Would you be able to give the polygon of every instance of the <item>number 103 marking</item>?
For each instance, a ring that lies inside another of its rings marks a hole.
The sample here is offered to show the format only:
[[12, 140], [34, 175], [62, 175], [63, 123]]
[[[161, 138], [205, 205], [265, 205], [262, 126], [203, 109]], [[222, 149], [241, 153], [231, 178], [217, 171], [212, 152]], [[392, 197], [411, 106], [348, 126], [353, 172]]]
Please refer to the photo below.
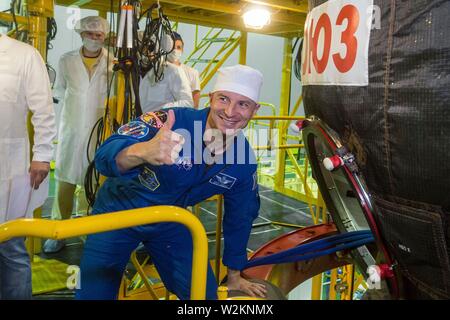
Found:
[[[302, 83], [307, 84], [347, 84], [362, 85], [367, 84], [367, 69], [368, 45], [370, 37], [370, 25], [364, 21], [365, 15], [361, 16], [361, 12], [368, 12], [372, 7], [372, 0], [332, 0], [315, 8], [309, 13], [305, 24], [304, 43], [302, 55]], [[367, 19], [372, 19], [372, 13]]]

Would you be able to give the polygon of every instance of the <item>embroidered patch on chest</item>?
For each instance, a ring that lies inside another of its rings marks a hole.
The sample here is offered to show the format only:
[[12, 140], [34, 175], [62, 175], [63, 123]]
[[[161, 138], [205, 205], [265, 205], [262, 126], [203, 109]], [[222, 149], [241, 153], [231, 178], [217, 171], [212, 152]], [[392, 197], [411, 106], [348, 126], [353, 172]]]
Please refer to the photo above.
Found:
[[139, 121], [133, 121], [120, 127], [117, 132], [121, 135], [130, 136], [136, 138], [141, 138], [146, 136], [149, 132], [149, 128], [143, 123]]
[[183, 169], [187, 171], [191, 170], [193, 165], [192, 164], [192, 159], [189, 157], [181, 157], [177, 160], [176, 164], [178, 168], [179, 169]]
[[148, 112], [144, 114], [140, 117], [141, 120], [151, 126], [159, 129], [159, 128], [163, 127], [168, 118], [168, 115], [166, 111], [159, 110], [159, 111], [152, 112]]
[[237, 180], [237, 178], [227, 175], [223, 173], [220, 173], [210, 179], [209, 182], [210, 183], [214, 185], [228, 189], [231, 189]]
[[141, 184], [147, 188], [152, 191], [155, 191], [160, 185], [160, 184], [154, 171], [146, 167], [145, 167], [142, 172], [138, 175]]

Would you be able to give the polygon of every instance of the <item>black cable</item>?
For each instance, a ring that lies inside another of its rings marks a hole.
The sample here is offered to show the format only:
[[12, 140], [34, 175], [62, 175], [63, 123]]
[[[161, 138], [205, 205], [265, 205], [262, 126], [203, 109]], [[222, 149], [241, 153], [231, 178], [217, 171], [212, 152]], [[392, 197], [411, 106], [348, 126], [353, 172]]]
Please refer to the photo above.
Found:
[[[140, 20], [144, 17], [146, 17], [144, 31], [143, 31], [141, 40], [136, 34], [135, 38], [137, 43], [137, 55], [140, 72], [140, 76], [144, 77], [152, 69], [156, 83], [162, 80], [164, 75], [164, 66], [166, 61], [167, 55], [173, 51], [175, 46], [175, 42], [169, 19], [164, 15], [162, 7], [158, 10], [159, 14], [157, 18], [153, 19], [152, 16], [153, 11], [158, 9], [158, 4], [156, 2], [140, 16], [140, 18], [135, 21], [135, 30], [137, 30]], [[166, 36], [170, 36], [173, 42], [172, 46], [168, 51], [163, 46]]]
[[[92, 141], [92, 138], [95, 132], [97, 132], [97, 140], [96, 147], [98, 144], [98, 136], [101, 130], [100, 130], [103, 125], [103, 118], [99, 118], [101, 119], [98, 119], [93, 128], [90, 134], [88, 141], [88, 146], [90, 146]], [[89, 163], [90, 162], [91, 162], [89, 151], [89, 149], [86, 150], [86, 155]]]
[[294, 72], [296, 77], [300, 82], [301, 80], [301, 63], [302, 63], [301, 59], [303, 44], [303, 38], [298, 38], [299, 46], [296, 57], [294, 63]]
[[91, 162], [88, 167], [87, 170], [85, 177], [84, 186], [85, 184], [85, 191], [86, 199], [88, 203], [89, 207], [88, 206], [87, 210], [88, 216], [90, 212], [90, 208], [92, 208], [95, 202], [96, 194], [100, 185], [99, 180], [100, 182], [100, 176], [98, 172], [95, 168], [95, 162]]
[[291, 54], [293, 54], [300, 39], [301, 38], [297, 37], [294, 42], [293, 46], [292, 47]]
[[55, 39], [57, 32], [57, 26], [56, 21], [52, 16], [51, 18], [47, 18], [47, 28], [46, 47], [46, 56], [48, 56], [48, 52], [49, 50], [53, 49], [53, 45], [50, 43]]
[[[105, 121], [110, 115], [110, 110], [109, 101], [111, 94], [112, 85], [114, 78], [114, 72], [112, 75], [110, 80], [110, 56], [111, 39], [114, 23], [114, 18], [113, 9], [114, 5], [113, 0], [110, 0], [110, 22], [108, 45], [106, 61], [107, 66], [107, 77], [106, 75], [107, 89], [105, 111], [104, 116], [98, 120], [92, 129], [89, 138], [86, 151], [87, 157], [89, 163], [84, 182], [85, 194], [89, 207], [87, 211], [89, 215], [89, 209], [93, 207], [97, 191], [100, 185], [100, 174], [95, 168], [95, 163], [94, 159], [90, 159], [89, 151], [93, 142], [93, 138], [95, 131], [96, 133], [94, 152], [96, 152], [102, 142], [105, 132]], [[119, 0], [118, 3], [120, 9], [120, 0]], [[114, 50], [114, 55], [116, 54], [116, 50]], [[113, 123], [111, 124], [114, 128], [114, 121]]]
[[[47, 72], [48, 72], [51, 85], [51, 89], [55, 88], [54, 87], [54, 83], [56, 78], [56, 71], [50, 64], [46, 63]], [[54, 100], [56, 99], [54, 98], [53, 98]]]
[[[97, 133], [96, 141], [95, 150], [97, 150], [101, 142], [101, 137], [103, 130], [103, 118], [100, 118], [95, 124], [93, 129], [90, 134], [88, 142], [88, 147], [86, 151], [86, 154], [89, 164], [85, 177], [84, 183], [85, 189], [85, 193], [87, 201], [90, 207], [92, 207], [95, 201], [95, 197], [99, 184], [99, 173], [95, 169], [95, 164], [94, 159], [90, 159], [89, 149], [95, 132]], [[89, 213], [89, 207], [88, 210]]]
[[19, 30], [17, 21], [15, 12], [16, 6], [16, 0], [12, 0], [11, 3], [11, 13], [13, 18], [13, 22], [15, 29], [15, 35], [16, 39], [19, 39]]
[[[109, 79], [110, 73], [110, 58], [109, 53], [110, 55], [111, 41], [111, 36], [113, 31], [113, 27], [115, 23], [113, 10], [114, 4], [113, 5], [113, 0], [110, 0], [110, 19], [109, 32], [108, 47], [107, 68], [107, 97], [105, 109], [105, 119], [109, 114], [109, 100], [111, 93], [112, 84], [114, 77], [114, 73], [112, 73], [112, 75], [111, 79]], [[114, 57], [116, 56], [117, 52], [117, 50], [115, 44], [112, 45], [114, 46], [113, 53]], [[120, 7], [120, 0], [118, 1], [119, 9]]]
[[[14, 30], [15, 38], [15, 39], [25, 43], [28, 43], [28, 31], [27, 29], [20, 31], [18, 26], [19, 26], [18, 22], [17, 21], [17, 13], [21, 14], [20, 9], [23, 9], [21, 0], [12, 0], [10, 4], [10, 8], [2, 11], [3, 12], [10, 12], [14, 21], [10, 24], [11, 23], [6, 23], [0, 22], [0, 26], [5, 26], [10, 30]], [[27, 16], [28, 18], [28, 14], [22, 13], [23, 16]]]
[[[175, 42], [169, 19], [163, 14], [163, 10], [155, 3], [141, 14], [141, 3], [135, 0], [131, 0], [126, 3], [117, 2], [118, 6], [119, 20], [116, 27], [120, 28], [120, 19], [121, 5], [133, 5], [133, 22], [132, 26], [133, 44], [131, 49], [126, 48], [126, 32], [124, 32], [124, 40], [121, 48], [117, 48], [114, 43], [114, 56], [115, 62], [111, 79], [107, 73], [107, 99], [104, 117], [98, 120], [91, 132], [88, 143], [87, 156], [90, 163], [84, 180], [87, 203], [92, 207], [95, 200], [95, 196], [100, 185], [99, 181], [100, 175], [95, 168], [95, 163], [89, 159], [90, 144], [95, 143], [95, 152], [101, 144], [106, 132], [106, 125], [110, 124], [112, 134], [122, 125], [141, 115], [142, 111], [139, 96], [139, 85], [142, 78], [151, 71], [156, 83], [164, 78], [164, 68], [168, 54], [174, 50]], [[122, 119], [109, 119], [110, 113], [109, 99], [111, 95], [113, 81], [117, 71], [122, 72], [124, 80], [124, 105], [117, 108], [123, 108]], [[110, 35], [114, 24], [113, 11], [113, 0], [110, 0], [110, 10], [111, 14]], [[172, 48], [162, 47], [167, 36], [172, 37]], [[145, 25], [141, 38], [139, 31], [139, 22], [145, 17]], [[154, 20], [152, 15], [154, 10], [158, 10], [158, 16]], [[108, 53], [111, 45], [111, 36], [108, 42]], [[107, 59], [107, 68], [109, 71], [109, 59]]]
[[56, 20], [52, 17], [48, 18], [47, 19], [47, 53], [48, 51], [48, 50], [53, 48], [53, 47], [50, 42], [54, 40], [56, 36], [57, 32], [57, 27]]

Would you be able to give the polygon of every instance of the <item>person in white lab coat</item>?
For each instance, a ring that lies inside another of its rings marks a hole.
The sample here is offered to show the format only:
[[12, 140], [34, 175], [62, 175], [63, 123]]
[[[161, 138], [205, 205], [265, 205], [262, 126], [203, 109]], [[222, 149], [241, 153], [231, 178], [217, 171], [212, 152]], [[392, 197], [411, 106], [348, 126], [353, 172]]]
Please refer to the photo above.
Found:
[[201, 88], [200, 85], [200, 79], [199, 72], [195, 69], [182, 63], [181, 62], [181, 57], [183, 53], [184, 49], [184, 42], [180, 34], [173, 32], [174, 37], [175, 41], [175, 47], [173, 51], [168, 55], [168, 61], [180, 67], [184, 72], [189, 82], [192, 93], [193, 102], [194, 104], [194, 108], [198, 109], [199, 105]]
[[[139, 88], [140, 103], [142, 108], [143, 113], [159, 110], [166, 107], [193, 107], [193, 101], [189, 82], [184, 72], [177, 66], [169, 62], [164, 62], [164, 75], [161, 81], [156, 82], [153, 70], [150, 70], [141, 80]], [[173, 46], [172, 39], [168, 36], [166, 36], [163, 45], [168, 52]]]
[[[10, 38], [5, 35], [0, 35], [0, 223], [31, 215], [35, 208], [29, 208], [31, 196], [38, 189], [48, 190], [48, 179], [44, 181], [49, 172], [52, 155], [52, 144], [56, 134], [55, 120], [52, 97], [49, 79], [45, 63], [37, 50], [29, 45]], [[14, 238], [0, 244], [0, 299], [30, 299], [32, 294], [30, 261], [23, 238]], [[29, 111], [33, 112], [31, 120], [34, 128], [34, 141], [32, 151], [32, 159], [30, 163], [30, 145], [27, 129], [27, 115]]]
[[[89, 164], [87, 154], [88, 140], [95, 123], [103, 116], [107, 94], [107, 66], [112, 67], [112, 62], [108, 53], [103, 47], [104, 42], [109, 29], [109, 23], [104, 19], [97, 16], [90, 16], [79, 20], [74, 30], [80, 34], [83, 44], [81, 48], [64, 54], [59, 60], [59, 68], [55, 85], [55, 95], [61, 102], [60, 106], [61, 110], [60, 126], [56, 156], [55, 177], [57, 181], [57, 193], [52, 218], [70, 219], [72, 212], [75, 187], [84, 185], [84, 178]], [[64, 240], [47, 240], [42, 248], [45, 253], [52, 253], [61, 250], [65, 244]], [[92, 160], [94, 153], [94, 143], [91, 143], [89, 153]], [[84, 195], [80, 198], [85, 199]]]

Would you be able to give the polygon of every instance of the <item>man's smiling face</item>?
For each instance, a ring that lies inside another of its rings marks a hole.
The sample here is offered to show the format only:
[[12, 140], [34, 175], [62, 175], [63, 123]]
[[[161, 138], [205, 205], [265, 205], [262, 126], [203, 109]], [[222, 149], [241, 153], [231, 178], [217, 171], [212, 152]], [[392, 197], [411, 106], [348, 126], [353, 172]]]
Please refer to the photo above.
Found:
[[217, 91], [210, 94], [210, 100], [211, 110], [208, 119], [208, 124], [211, 128], [220, 130], [224, 134], [233, 134], [237, 131], [246, 127], [248, 123], [260, 107], [257, 103], [247, 97], [240, 94], [227, 91]]

